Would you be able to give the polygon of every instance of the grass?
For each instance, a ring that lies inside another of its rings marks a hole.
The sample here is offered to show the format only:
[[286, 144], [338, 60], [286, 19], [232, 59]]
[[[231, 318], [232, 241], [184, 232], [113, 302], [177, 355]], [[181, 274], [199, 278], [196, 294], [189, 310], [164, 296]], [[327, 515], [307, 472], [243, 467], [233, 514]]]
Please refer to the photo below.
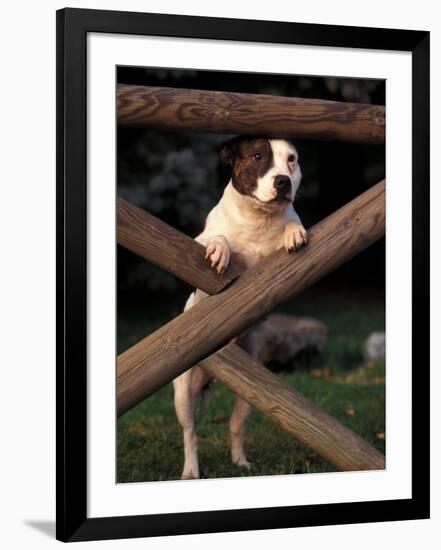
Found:
[[[297, 363], [294, 371], [278, 374], [282, 380], [295, 388], [384, 453], [385, 406], [384, 361], [371, 365], [362, 365], [361, 347], [368, 334], [375, 330], [384, 330], [384, 297], [380, 294], [364, 294], [311, 291], [285, 305], [281, 310], [289, 313], [316, 317], [327, 324], [329, 333], [325, 350], [310, 360], [309, 364]], [[201, 476], [207, 478], [305, 473], [335, 471], [335, 467], [297, 441], [257, 411], [253, 411], [248, 422], [246, 436], [247, 457], [252, 463], [252, 470], [248, 471], [231, 464], [229, 452], [229, 437], [228, 422], [235, 396], [220, 384], [216, 383], [211, 386], [211, 400], [204, 414], [196, 416]], [[174, 413], [172, 384], [169, 384], [120, 418], [117, 425], [117, 482], [132, 482], [179, 479], [183, 463], [182, 434]], [[156, 303], [149, 311], [148, 317], [133, 313], [118, 316], [118, 349], [122, 351], [180, 312], [180, 304], [158, 307]]]

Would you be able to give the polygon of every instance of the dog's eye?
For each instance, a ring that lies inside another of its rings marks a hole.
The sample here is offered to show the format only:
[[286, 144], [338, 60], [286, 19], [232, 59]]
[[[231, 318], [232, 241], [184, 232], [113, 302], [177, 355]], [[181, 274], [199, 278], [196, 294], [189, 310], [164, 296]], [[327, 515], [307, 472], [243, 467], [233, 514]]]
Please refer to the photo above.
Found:
[[253, 160], [258, 161], [260, 161], [262, 159], [262, 155], [260, 153], [256, 153], [252, 155]]
[[292, 163], [293, 162], [295, 161], [295, 155], [292, 154], [288, 156], [288, 162]]

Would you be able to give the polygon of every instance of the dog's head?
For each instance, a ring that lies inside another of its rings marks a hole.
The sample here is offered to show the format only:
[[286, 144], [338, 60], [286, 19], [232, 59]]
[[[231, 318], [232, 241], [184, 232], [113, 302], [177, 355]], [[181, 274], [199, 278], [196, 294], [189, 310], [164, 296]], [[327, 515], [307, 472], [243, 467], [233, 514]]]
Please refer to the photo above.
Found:
[[293, 201], [302, 177], [297, 150], [290, 142], [282, 139], [271, 139], [264, 137], [251, 137], [239, 136], [223, 143], [220, 149], [220, 159], [232, 167], [232, 184], [239, 193], [251, 197], [256, 201], [265, 205], [277, 207]]

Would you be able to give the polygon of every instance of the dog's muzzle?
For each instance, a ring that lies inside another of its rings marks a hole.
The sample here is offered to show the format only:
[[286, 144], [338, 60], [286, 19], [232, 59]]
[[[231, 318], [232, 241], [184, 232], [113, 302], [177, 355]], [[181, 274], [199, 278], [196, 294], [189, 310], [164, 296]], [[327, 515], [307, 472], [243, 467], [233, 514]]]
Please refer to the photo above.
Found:
[[276, 176], [274, 181], [274, 185], [277, 191], [277, 197], [278, 199], [282, 199], [286, 198], [291, 188], [291, 181], [289, 177], [281, 175], [282, 176]]

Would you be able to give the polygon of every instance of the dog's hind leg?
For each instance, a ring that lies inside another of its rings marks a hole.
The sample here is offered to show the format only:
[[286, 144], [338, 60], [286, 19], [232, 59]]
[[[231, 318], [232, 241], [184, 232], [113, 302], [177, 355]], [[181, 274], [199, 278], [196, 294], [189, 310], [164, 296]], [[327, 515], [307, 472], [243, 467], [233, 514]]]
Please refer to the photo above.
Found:
[[251, 411], [251, 406], [240, 397], [236, 396], [234, 408], [230, 421], [231, 449], [231, 458], [233, 463], [250, 469], [251, 465], [247, 459], [244, 448], [244, 437], [247, 419]]
[[[244, 447], [244, 438], [247, 419], [252, 409], [251, 405], [238, 396], [236, 396], [235, 403], [230, 420], [231, 454], [231, 458], [233, 463], [250, 469], [251, 465], [247, 459]], [[254, 331], [243, 336], [237, 337], [234, 341], [256, 359], [258, 352], [257, 343], [257, 338]]]
[[[196, 479], [200, 477], [199, 470], [197, 436], [195, 428], [195, 406], [197, 397], [199, 393], [206, 381], [199, 373], [201, 369], [197, 367], [193, 367], [179, 376], [173, 381], [174, 391], [174, 402], [176, 414], [183, 431], [184, 455], [184, 466], [181, 479]], [[198, 290], [190, 295], [183, 310], [187, 310], [207, 295]]]
[[173, 381], [174, 387], [174, 402], [177, 417], [183, 431], [184, 453], [184, 466], [181, 479], [197, 479], [200, 477], [199, 473], [198, 454], [197, 437], [195, 427], [195, 420], [194, 416], [196, 399], [192, 390], [192, 373], [191, 370], [181, 375]]

